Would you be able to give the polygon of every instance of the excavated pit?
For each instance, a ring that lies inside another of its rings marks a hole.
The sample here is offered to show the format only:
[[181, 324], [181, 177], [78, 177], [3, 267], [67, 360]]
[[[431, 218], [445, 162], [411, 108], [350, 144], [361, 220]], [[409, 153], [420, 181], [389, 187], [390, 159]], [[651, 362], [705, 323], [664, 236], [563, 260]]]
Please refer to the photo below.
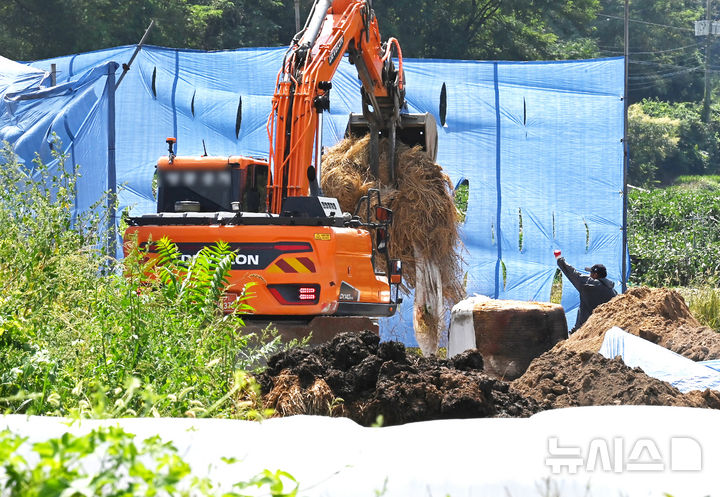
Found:
[[258, 376], [266, 406], [275, 409], [276, 415], [317, 414], [348, 417], [365, 426], [372, 426], [382, 415], [382, 424], [386, 426], [421, 421], [460, 418], [503, 417], [526, 417], [540, 410], [535, 402], [510, 391], [508, 383], [496, 379], [482, 372], [482, 358], [477, 351], [468, 351], [450, 360], [421, 357], [407, 352], [403, 344], [396, 342], [379, 342], [379, 336], [369, 332], [339, 334], [329, 343], [313, 348], [295, 348], [270, 357], [266, 371]]

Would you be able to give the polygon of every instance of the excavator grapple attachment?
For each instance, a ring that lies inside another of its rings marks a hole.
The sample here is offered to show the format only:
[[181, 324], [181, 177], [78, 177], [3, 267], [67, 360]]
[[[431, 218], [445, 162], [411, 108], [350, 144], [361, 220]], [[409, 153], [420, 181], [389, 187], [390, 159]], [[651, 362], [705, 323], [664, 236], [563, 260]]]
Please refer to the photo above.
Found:
[[[400, 123], [395, 129], [395, 140], [399, 141], [410, 147], [421, 145], [431, 159], [436, 160], [438, 137], [435, 118], [429, 113], [423, 114], [400, 114]], [[372, 132], [374, 125], [362, 114], [351, 113], [346, 130], [345, 136], [361, 137]], [[377, 129], [378, 138], [387, 138], [392, 140], [392, 131], [389, 126], [385, 129]]]

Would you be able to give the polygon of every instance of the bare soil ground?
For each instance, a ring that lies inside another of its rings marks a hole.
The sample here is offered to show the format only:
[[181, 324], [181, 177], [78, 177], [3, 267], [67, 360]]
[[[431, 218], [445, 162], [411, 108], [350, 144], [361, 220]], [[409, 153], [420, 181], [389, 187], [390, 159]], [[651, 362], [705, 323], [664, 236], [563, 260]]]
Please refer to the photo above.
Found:
[[667, 383], [648, 376], [639, 368], [629, 368], [618, 358], [610, 360], [598, 354], [607, 330], [615, 326], [695, 360], [713, 359], [720, 356], [720, 334], [700, 324], [691, 314], [683, 298], [674, 290], [639, 287], [630, 289], [625, 293], [598, 307], [584, 325], [568, 339], [559, 343], [552, 349], [534, 360], [524, 375], [512, 383], [512, 390], [539, 402], [544, 409], [574, 406], [605, 405], [660, 405], [720, 408], [720, 391], [696, 391], [684, 394]]
[[630, 368], [624, 364], [620, 358], [608, 359], [599, 354], [589, 351], [575, 352], [556, 348], [535, 359], [523, 376], [512, 383], [511, 391], [535, 400], [545, 409], [579, 406], [612, 405], [652, 405], [720, 408], [720, 397], [717, 392], [712, 391], [683, 393], [667, 383], [647, 375], [639, 368]]
[[382, 414], [384, 426], [420, 421], [457, 418], [500, 417], [526, 417], [540, 410], [535, 402], [510, 391], [509, 384], [482, 373], [482, 358], [477, 351], [469, 351], [451, 360], [421, 357], [407, 352], [403, 344], [396, 342], [379, 342], [379, 337], [369, 332], [359, 334], [341, 333], [328, 343], [314, 348], [296, 348], [271, 357], [265, 372], [258, 377], [266, 405], [275, 409], [278, 415], [309, 414], [322, 414], [348, 417], [365, 426], [371, 426]]
[[583, 326], [568, 339], [556, 347], [577, 352], [586, 351], [598, 352], [601, 347], [605, 332], [615, 325], [628, 332], [662, 346], [695, 361], [707, 360], [720, 358], [720, 334], [707, 327], [701, 325], [691, 314], [682, 296], [674, 290], [659, 288], [636, 287], [598, 307]]

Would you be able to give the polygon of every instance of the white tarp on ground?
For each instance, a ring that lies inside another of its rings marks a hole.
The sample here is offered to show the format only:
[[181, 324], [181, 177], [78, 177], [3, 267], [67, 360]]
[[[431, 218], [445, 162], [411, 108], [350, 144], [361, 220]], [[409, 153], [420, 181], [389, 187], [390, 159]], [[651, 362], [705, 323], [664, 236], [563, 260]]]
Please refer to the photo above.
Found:
[[720, 371], [720, 362], [719, 358], [714, 360], [700, 361], [697, 363], [711, 368], [717, 371]]
[[[102, 425], [118, 424], [141, 440], [154, 435], [173, 442], [198, 477], [208, 475], [215, 481], [228, 484], [250, 478], [264, 469], [288, 471], [300, 484], [299, 496], [369, 497], [386, 488], [384, 496], [450, 496], [454, 497], [559, 495], [563, 497], [619, 495], [660, 497], [666, 494], [685, 497], [718, 495], [717, 470], [720, 466], [720, 411], [673, 407], [614, 406], [574, 408], [546, 411], [527, 419], [483, 419], [432, 421], [385, 428], [364, 428], [347, 419], [301, 416], [257, 422], [222, 420], [162, 419], [144, 418], [80, 422], [69, 425], [64, 418], [13, 416], [0, 417], [0, 427], [28, 437], [30, 442], [43, 441], [69, 431], [80, 433]], [[223, 456], [242, 459], [242, 463], [229, 468], [220, 463]]]
[[620, 356], [625, 364], [631, 367], [639, 367], [648, 375], [669, 383], [682, 392], [707, 389], [720, 390], [720, 372], [712, 368], [684, 357], [668, 349], [626, 332], [618, 327], [614, 327], [607, 331], [599, 353], [610, 359]]

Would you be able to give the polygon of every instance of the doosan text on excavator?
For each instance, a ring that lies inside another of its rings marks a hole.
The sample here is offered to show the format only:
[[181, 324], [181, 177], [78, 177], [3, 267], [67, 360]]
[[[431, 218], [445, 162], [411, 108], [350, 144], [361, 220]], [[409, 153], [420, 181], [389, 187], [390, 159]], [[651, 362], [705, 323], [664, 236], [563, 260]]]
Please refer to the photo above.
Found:
[[389, 179], [393, 182], [396, 139], [411, 146], [420, 144], [434, 160], [438, 141], [435, 120], [430, 114], [408, 114], [403, 112], [406, 89], [400, 45], [393, 37], [382, 43], [371, 0], [316, 0], [303, 29], [295, 35], [279, 70], [268, 121], [269, 154], [267, 159], [244, 157], [174, 156], [175, 138], [168, 138], [168, 155], [157, 160], [158, 199], [157, 212], [129, 218], [125, 236], [126, 246], [132, 241], [153, 251], [152, 242], [165, 237], [175, 243], [184, 257], [191, 257], [205, 246], [224, 240], [235, 252], [225, 298], [230, 303], [252, 282], [253, 298], [248, 302], [254, 310], [245, 323], [262, 326], [271, 321], [287, 339], [313, 334], [313, 341], [325, 341], [339, 331], [377, 329], [376, 319], [396, 313], [401, 272], [400, 261], [389, 259], [388, 248], [392, 212], [382, 205], [379, 190], [371, 190], [360, 201], [353, 216], [342, 212], [337, 200], [321, 195], [323, 112], [329, 109], [333, 76], [345, 53], [356, 69], [361, 83], [362, 113], [351, 114], [345, 134], [356, 136], [370, 135], [370, 159], [372, 171], [378, 178], [380, 137], [390, 142]]

